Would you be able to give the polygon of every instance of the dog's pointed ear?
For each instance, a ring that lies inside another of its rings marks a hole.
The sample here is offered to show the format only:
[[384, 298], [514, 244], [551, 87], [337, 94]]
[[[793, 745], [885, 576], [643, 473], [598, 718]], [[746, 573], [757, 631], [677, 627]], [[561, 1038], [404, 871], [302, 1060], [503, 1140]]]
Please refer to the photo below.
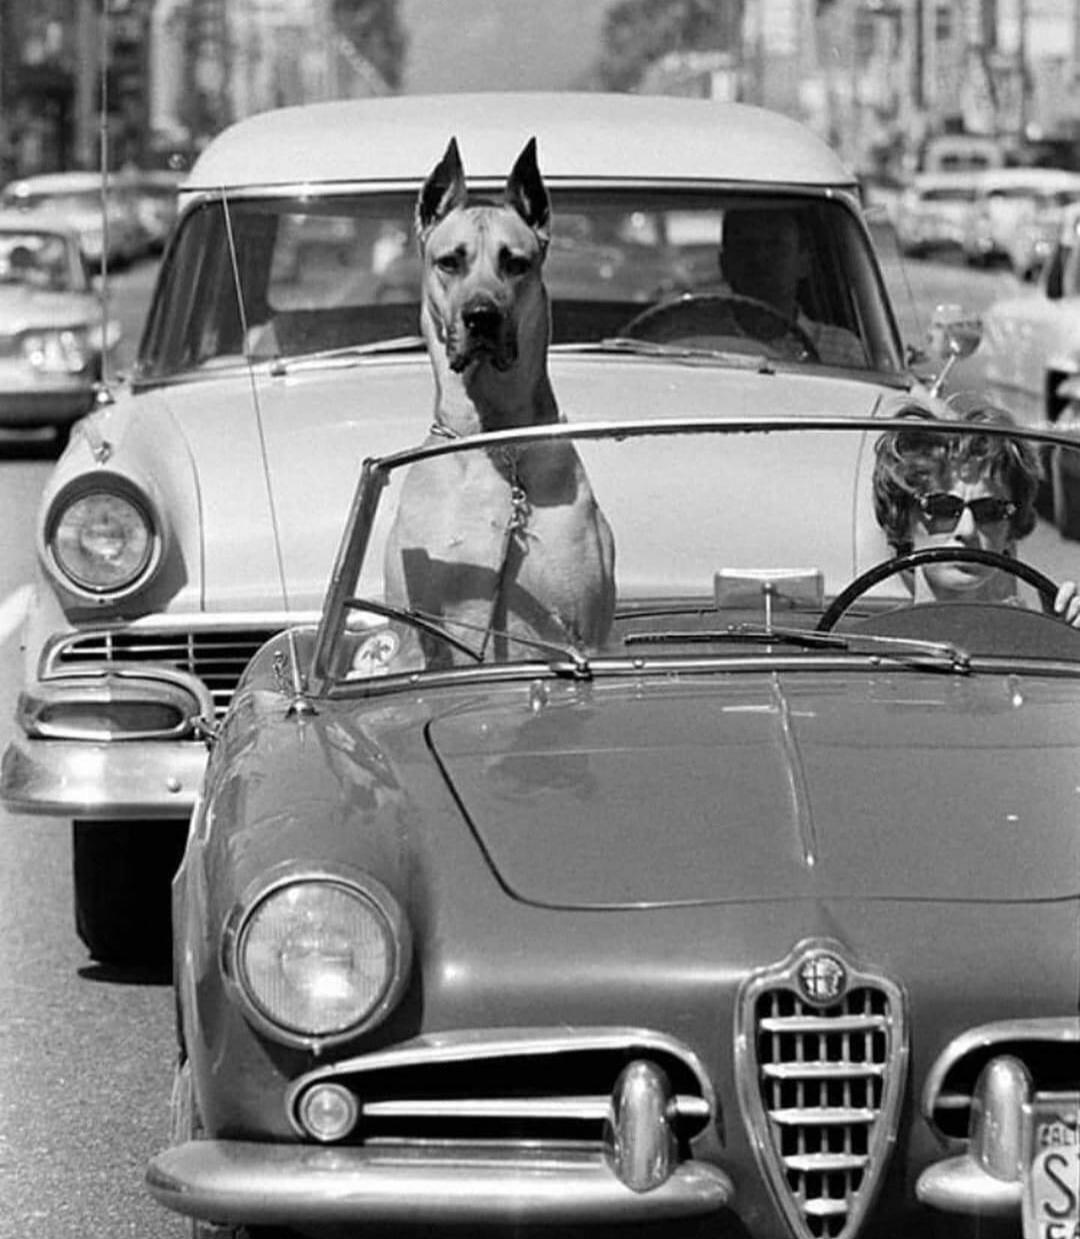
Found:
[[421, 189], [417, 199], [415, 218], [417, 234], [421, 236], [434, 224], [454, 209], [464, 205], [467, 197], [465, 175], [456, 139], [452, 136], [443, 155], [428, 177]]
[[548, 239], [551, 212], [549, 197], [537, 163], [536, 138], [532, 136], [519, 155], [508, 178], [504, 193], [505, 200], [538, 234], [546, 244]]

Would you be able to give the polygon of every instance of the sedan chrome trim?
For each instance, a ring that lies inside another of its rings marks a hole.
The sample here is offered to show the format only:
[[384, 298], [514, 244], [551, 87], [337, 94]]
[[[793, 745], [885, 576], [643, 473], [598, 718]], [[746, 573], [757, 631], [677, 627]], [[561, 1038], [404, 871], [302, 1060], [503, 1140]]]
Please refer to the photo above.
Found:
[[[151, 740], [174, 740], [190, 738], [199, 721], [209, 724], [214, 718], [214, 702], [205, 685], [196, 677], [170, 668], [116, 663], [105, 668], [77, 667], [60, 676], [41, 681], [20, 694], [16, 710], [17, 723], [29, 738], [128, 743]], [[113, 703], [120, 708], [143, 705], [164, 707], [175, 712], [178, 721], [171, 727], [121, 731], [105, 734], [104, 728], [59, 722], [51, 717], [69, 707], [76, 713], [81, 708], [96, 706], [105, 714]]]
[[163, 1151], [150, 1161], [146, 1182], [153, 1197], [165, 1207], [194, 1218], [251, 1225], [387, 1224], [553, 1225], [639, 1224], [700, 1217], [728, 1207], [735, 1195], [730, 1177], [718, 1166], [694, 1160], [680, 1164], [660, 1186], [641, 1192], [628, 1190], [610, 1168], [603, 1154], [565, 1150], [545, 1152], [525, 1147], [509, 1150], [395, 1150], [196, 1140]]

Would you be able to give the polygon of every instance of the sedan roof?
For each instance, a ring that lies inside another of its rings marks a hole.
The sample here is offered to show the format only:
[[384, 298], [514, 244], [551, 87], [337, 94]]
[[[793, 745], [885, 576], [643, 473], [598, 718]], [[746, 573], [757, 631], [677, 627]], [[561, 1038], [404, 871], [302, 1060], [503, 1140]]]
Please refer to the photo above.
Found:
[[854, 177], [831, 149], [804, 126], [786, 116], [745, 105], [685, 98], [587, 93], [490, 93], [435, 96], [399, 96], [329, 102], [266, 112], [238, 122], [218, 136], [197, 159], [184, 191], [323, 183], [418, 182], [427, 176], [454, 135], [469, 179], [503, 181], [527, 140], [535, 135], [542, 174], [550, 181], [714, 182], [718, 181], [793, 186], [854, 186]]

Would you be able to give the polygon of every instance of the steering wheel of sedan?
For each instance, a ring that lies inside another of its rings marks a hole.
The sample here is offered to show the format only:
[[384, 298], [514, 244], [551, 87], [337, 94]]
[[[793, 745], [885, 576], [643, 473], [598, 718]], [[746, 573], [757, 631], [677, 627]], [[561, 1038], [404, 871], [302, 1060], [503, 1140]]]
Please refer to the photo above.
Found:
[[627, 323], [619, 333], [623, 337], [661, 344], [685, 341], [689, 338], [727, 335], [750, 338], [810, 361], [820, 360], [817, 349], [807, 332], [796, 322], [765, 302], [738, 294], [716, 293], [697, 294], [685, 293], [679, 297], [650, 306]]
[[830, 631], [856, 600], [879, 583], [899, 574], [930, 564], [947, 562], [980, 564], [1009, 574], [1032, 586], [1039, 595], [1043, 613], [1053, 616], [1058, 586], [1038, 569], [1024, 562], [997, 552], [972, 548], [934, 547], [917, 550], [877, 564], [858, 576], [833, 600], [816, 625], [816, 630], [822, 632]]

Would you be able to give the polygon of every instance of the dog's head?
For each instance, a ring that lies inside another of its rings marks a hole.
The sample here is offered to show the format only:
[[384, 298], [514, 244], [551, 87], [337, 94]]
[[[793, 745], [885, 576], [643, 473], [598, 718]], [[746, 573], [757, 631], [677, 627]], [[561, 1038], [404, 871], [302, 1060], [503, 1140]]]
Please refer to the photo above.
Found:
[[456, 139], [451, 138], [444, 154], [423, 185], [416, 205], [416, 229], [423, 265], [423, 320], [430, 347], [442, 347], [451, 370], [460, 373], [472, 364], [488, 361], [500, 372], [515, 367], [523, 344], [546, 351], [549, 331], [547, 299], [540, 274], [549, 239], [550, 203], [537, 163], [535, 139], [530, 139], [516, 160], [505, 185], [501, 201], [470, 201]]

